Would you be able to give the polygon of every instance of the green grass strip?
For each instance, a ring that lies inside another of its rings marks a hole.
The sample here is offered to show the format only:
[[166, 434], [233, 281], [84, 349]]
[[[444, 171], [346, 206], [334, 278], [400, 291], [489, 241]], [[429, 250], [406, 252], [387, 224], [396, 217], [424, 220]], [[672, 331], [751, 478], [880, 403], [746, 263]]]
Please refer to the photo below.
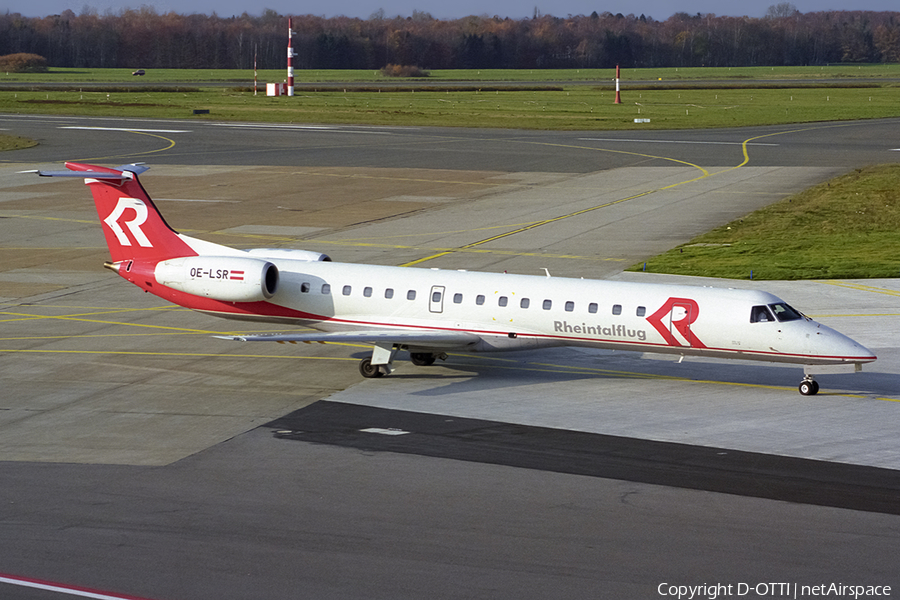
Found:
[[[301, 123], [539, 129], [550, 130], [611, 130], [692, 129], [900, 117], [900, 87], [851, 88], [622, 90], [622, 104], [614, 104], [614, 90], [584, 85], [542, 90], [434, 90], [409, 88], [400, 90], [354, 89], [319, 91], [299, 89], [294, 97], [267, 97], [264, 90], [257, 96], [243, 88], [206, 88], [164, 91], [153, 88], [115, 88], [103, 92], [87, 89], [0, 90], [0, 113], [65, 115]], [[198, 116], [195, 110], [209, 111]]]
[[0, 151], [11, 150], [15, 150], [32, 147], [37, 145], [37, 141], [26, 138], [2, 134], [0, 134]]
[[[649, 272], [738, 279], [757, 279], [769, 280], [887, 278], [900, 276], [900, 165], [882, 165], [859, 169], [814, 187], [699, 236], [687, 243], [647, 261], [645, 269]], [[645, 267], [642, 263], [628, 269], [637, 272]]]

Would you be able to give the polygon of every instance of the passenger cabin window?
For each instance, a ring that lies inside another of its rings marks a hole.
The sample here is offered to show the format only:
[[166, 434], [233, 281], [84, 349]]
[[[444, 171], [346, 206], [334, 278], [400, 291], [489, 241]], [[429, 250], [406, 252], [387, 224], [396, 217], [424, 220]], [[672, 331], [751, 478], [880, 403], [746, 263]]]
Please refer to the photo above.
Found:
[[365, 287], [363, 293], [364, 297], [371, 297], [373, 292], [373, 291], [372, 287]]
[[612, 314], [615, 315], [621, 315], [622, 311], [622, 306], [618, 304], [614, 304], [612, 308]]
[[574, 306], [575, 306], [573, 301], [567, 301], [565, 304], [565, 311], [570, 312], [574, 311]]
[[520, 308], [525, 309], [529, 308], [530, 304], [530, 302], [529, 298], [522, 298], [520, 301]]
[[588, 311], [593, 314], [598, 312], [598, 304], [596, 303], [590, 303], [588, 306]]
[[310, 284], [307, 282], [302, 282], [300, 288], [301, 293], [308, 293], [310, 290]]
[[798, 320], [802, 319], [803, 315], [785, 303], [777, 303], [768, 305], [779, 322]]
[[321, 293], [324, 295], [329, 295], [331, 292], [331, 288], [330, 284], [324, 283], [321, 287]]
[[439, 291], [433, 291], [431, 301], [435, 303], [437, 303], [441, 302], [441, 292]]
[[646, 307], [640, 306], [636, 308], [636, 316], [641, 317], [645, 316], [646, 312]]
[[386, 288], [385, 290], [384, 297], [387, 299], [392, 299], [394, 294], [394, 290], [391, 288]]
[[549, 299], [545, 299], [543, 302], [542, 306], [543, 310], [550, 310], [552, 307], [552, 301]]
[[453, 299], [454, 304], [461, 304], [463, 301], [463, 295], [460, 293], [455, 293]]
[[483, 295], [477, 295], [476, 298], [476, 305], [483, 305], [485, 301], [485, 296]]
[[501, 307], [506, 307], [508, 304], [508, 298], [505, 296], [500, 296], [498, 299], [498, 305]]
[[774, 322], [775, 320], [766, 306], [761, 305], [759, 306], [754, 306], [751, 311], [750, 323], [766, 322]]
[[407, 293], [407, 299], [411, 301], [416, 299], [416, 291], [414, 290], [409, 290]]
[[351, 286], [349, 285], [344, 285], [342, 289], [342, 294], [345, 296], [349, 296], [351, 293]]

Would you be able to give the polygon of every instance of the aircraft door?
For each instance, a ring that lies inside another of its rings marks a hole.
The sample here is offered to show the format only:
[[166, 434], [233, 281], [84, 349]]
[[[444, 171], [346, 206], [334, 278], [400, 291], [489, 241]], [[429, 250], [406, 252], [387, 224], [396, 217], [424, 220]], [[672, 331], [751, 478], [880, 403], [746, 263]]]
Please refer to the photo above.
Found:
[[443, 303], [443, 299], [445, 290], [445, 286], [432, 286], [429, 301], [429, 311], [432, 313], [442, 313]]
[[662, 306], [651, 315], [647, 317], [647, 320], [666, 342], [669, 346], [702, 348], [706, 347], [693, 332], [692, 325], [699, 316], [699, 305], [695, 300], [687, 298], [669, 298]]
[[691, 329], [691, 325], [698, 315], [698, 308], [696, 302], [689, 300], [683, 300], [675, 299], [669, 314], [669, 330], [673, 340], [678, 340], [677, 345], [686, 345], [692, 347], [704, 347], [693, 333]]

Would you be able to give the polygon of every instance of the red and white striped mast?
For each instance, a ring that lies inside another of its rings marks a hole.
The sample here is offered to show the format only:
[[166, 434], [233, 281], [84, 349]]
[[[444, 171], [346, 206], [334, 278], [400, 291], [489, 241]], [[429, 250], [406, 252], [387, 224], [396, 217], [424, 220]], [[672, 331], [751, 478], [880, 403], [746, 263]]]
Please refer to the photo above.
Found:
[[292, 60], [295, 55], [292, 46], [292, 38], [294, 34], [292, 27], [292, 18], [289, 16], [288, 24], [289, 28], [288, 37], [287, 60], [287, 96], [294, 96], [294, 81], [293, 62]]
[[620, 70], [619, 65], [616, 66], [615, 89], [615, 95], [614, 104], [621, 104], [620, 89]]

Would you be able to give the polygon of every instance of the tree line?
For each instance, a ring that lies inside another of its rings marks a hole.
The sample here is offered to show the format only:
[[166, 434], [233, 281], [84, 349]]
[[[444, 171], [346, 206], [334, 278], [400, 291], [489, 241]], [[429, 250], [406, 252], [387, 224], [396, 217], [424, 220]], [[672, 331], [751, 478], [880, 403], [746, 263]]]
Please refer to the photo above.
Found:
[[[483, 68], [590, 68], [631, 67], [820, 65], [830, 63], [900, 62], [900, 12], [836, 11], [801, 13], [788, 2], [771, 6], [764, 18], [677, 13], [662, 22], [645, 15], [598, 13], [563, 18], [538, 14], [526, 19], [474, 16], [452, 20], [436, 20], [428, 13], [414, 11], [411, 17], [387, 18], [382, 10], [365, 19], [343, 17], [327, 18], [308, 15], [293, 17], [295, 69], [379, 69], [387, 65], [414, 65], [424, 69]], [[257, 55], [259, 68], [286, 68], [287, 17], [268, 9], [260, 16], [243, 15], [230, 17], [200, 14], [158, 13], [150, 6], [100, 14], [88, 7], [79, 14], [69, 10], [57, 15], [32, 18], [9, 12], [0, 16], [0, 54], [29, 53], [45, 57], [50, 67], [101, 68], [252, 68]]]

